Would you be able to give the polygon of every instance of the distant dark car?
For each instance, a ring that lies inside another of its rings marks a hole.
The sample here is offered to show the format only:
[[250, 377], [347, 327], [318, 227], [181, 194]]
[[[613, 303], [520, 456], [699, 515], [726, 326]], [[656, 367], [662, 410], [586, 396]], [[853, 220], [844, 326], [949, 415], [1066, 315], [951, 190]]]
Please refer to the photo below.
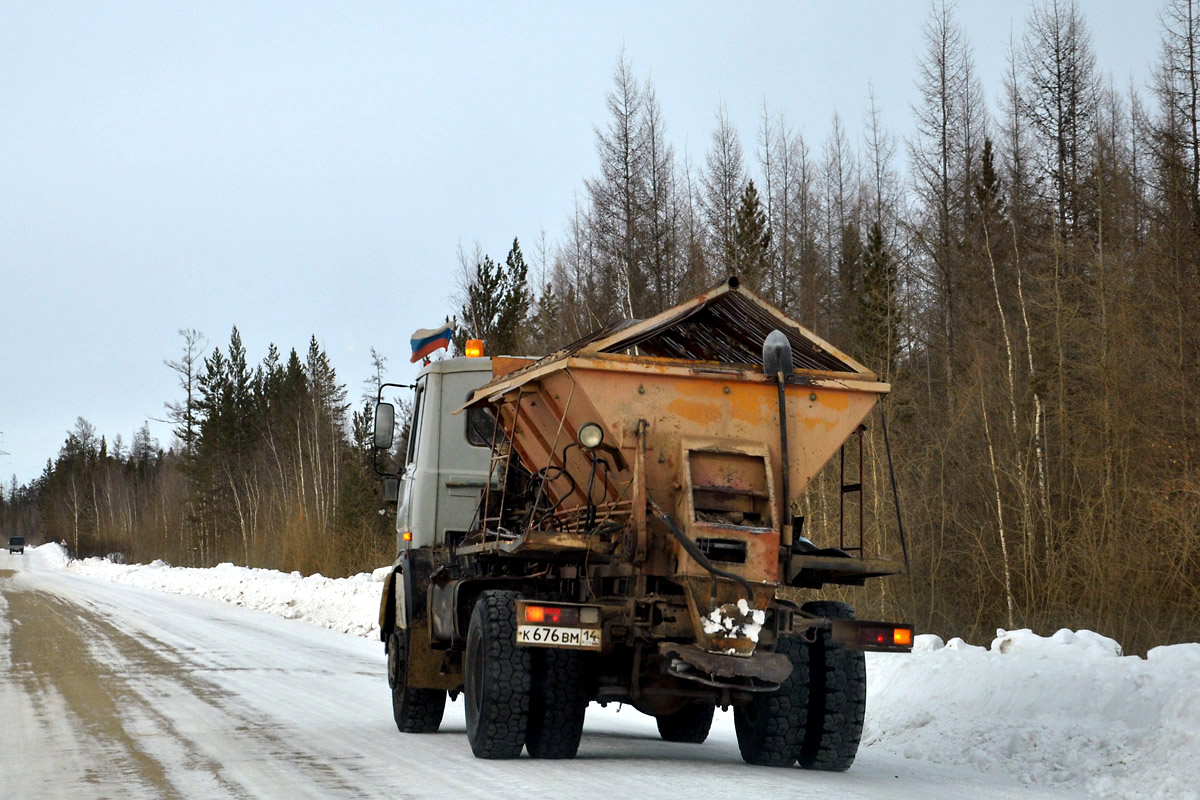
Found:
[[25, 541], [24, 537], [18, 536], [14, 536], [9, 538], [9, 553], [23, 554], [25, 546]]

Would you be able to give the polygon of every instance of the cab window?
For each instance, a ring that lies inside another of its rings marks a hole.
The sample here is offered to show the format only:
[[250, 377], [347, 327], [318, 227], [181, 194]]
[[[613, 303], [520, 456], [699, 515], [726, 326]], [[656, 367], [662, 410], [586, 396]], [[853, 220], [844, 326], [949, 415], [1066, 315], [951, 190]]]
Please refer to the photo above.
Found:
[[409, 434], [406, 458], [406, 464], [410, 464], [414, 463], [418, 436], [419, 438], [420, 425], [424, 396], [424, 382], [420, 382], [416, 388], [413, 406], [413, 414]]
[[480, 447], [491, 447], [495, 432], [495, 421], [491, 408], [467, 408], [466, 415], [466, 433], [468, 442], [473, 446]]

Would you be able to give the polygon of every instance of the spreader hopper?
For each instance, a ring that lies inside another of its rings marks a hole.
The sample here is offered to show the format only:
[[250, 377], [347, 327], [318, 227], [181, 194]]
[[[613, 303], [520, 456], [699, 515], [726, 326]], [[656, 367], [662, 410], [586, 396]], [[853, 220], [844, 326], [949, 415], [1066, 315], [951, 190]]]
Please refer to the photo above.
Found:
[[731, 280], [653, 318], [607, 328], [540, 360], [495, 358], [492, 382], [475, 392], [469, 406], [489, 405], [496, 413], [496, 463], [489, 493], [486, 499], [481, 547], [590, 549], [599, 558], [614, 558], [637, 565], [642, 573], [711, 581], [712, 571], [697, 564], [704, 558], [737, 583], [789, 582], [808, 564], [831, 562], [817, 571], [822, 581], [887, 574], [897, 569], [812, 545], [793, 532], [793, 504], [889, 389], [875, 374]]

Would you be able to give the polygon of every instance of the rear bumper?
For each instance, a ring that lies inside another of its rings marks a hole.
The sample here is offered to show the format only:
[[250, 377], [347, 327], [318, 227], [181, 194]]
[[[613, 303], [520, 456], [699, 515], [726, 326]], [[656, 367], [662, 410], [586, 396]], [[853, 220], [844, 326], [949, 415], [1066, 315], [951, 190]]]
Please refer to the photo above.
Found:
[[666, 662], [668, 674], [720, 688], [739, 689], [745, 691], [774, 691], [791, 674], [793, 667], [787, 656], [779, 653], [758, 652], [748, 656], [727, 655], [705, 651], [696, 645], [662, 641], [659, 645], [659, 653]]

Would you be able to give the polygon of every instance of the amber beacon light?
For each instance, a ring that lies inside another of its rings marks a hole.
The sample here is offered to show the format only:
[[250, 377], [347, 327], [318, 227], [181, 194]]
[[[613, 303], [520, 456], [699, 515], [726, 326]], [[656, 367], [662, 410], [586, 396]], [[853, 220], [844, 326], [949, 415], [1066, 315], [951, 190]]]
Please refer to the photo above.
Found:
[[465, 356], [473, 358], [484, 356], [483, 342], [479, 339], [470, 339], [465, 342], [464, 352]]

